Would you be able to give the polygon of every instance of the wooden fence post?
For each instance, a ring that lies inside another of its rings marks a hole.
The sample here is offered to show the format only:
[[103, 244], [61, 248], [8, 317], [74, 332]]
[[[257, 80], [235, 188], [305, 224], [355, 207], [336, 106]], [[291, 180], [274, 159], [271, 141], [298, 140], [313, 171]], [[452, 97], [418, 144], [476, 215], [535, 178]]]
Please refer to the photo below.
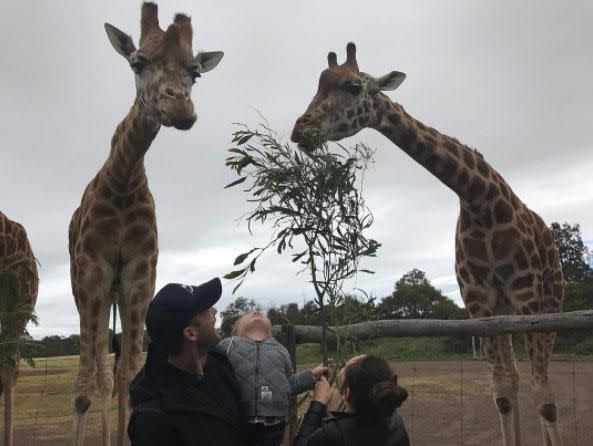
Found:
[[[291, 396], [289, 408], [288, 423], [287, 430], [286, 428], [283, 444], [285, 446], [291, 446], [294, 439], [297, 433], [298, 420], [297, 413], [297, 396]], [[296, 333], [295, 326], [291, 324], [282, 325], [282, 342], [288, 351], [291, 361], [293, 369], [296, 373]]]

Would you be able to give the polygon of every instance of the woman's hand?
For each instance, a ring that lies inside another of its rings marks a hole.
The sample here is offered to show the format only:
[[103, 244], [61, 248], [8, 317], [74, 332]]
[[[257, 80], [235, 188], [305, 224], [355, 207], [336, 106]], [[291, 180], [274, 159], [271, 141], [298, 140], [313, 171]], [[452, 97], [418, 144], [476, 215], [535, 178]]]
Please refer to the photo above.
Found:
[[315, 385], [313, 399], [325, 405], [327, 405], [332, 397], [334, 391], [326, 377], [322, 375]]

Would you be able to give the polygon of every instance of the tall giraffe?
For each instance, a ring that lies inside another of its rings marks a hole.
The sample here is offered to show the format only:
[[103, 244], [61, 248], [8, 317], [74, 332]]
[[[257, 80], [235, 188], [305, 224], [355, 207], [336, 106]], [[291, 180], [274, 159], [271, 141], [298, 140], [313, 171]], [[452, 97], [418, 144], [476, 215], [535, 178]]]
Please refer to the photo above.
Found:
[[[364, 128], [372, 128], [383, 134], [459, 196], [460, 212], [456, 230], [456, 275], [464, 302], [471, 317], [478, 317], [512, 313], [529, 314], [561, 311], [563, 302], [563, 277], [557, 249], [551, 232], [542, 219], [519, 199], [498, 172], [484, 160], [480, 153], [414, 119], [404, 109], [381, 92], [396, 89], [406, 77], [396, 70], [378, 78], [359, 71], [354, 43], [348, 43], [346, 63], [338, 66], [336, 53], [328, 53], [328, 68], [321, 73], [318, 90], [306, 111], [296, 122], [291, 137], [304, 150], [313, 151], [319, 142], [352, 136]], [[481, 339], [492, 370], [492, 394], [499, 414], [504, 444], [518, 446], [520, 442], [519, 410], [517, 397], [519, 376], [514, 357], [511, 336], [500, 336]], [[539, 413], [544, 443], [555, 446], [562, 445], [555, 402], [548, 376], [548, 368], [555, 337], [554, 333], [525, 335], [525, 339], [531, 362], [534, 400]]]
[[114, 384], [112, 371], [107, 363], [109, 315], [111, 304], [118, 303], [122, 329], [121, 354], [117, 371], [118, 411], [117, 445], [124, 445], [129, 411], [128, 384], [140, 367], [145, 312], [154, 292], [158, 251], [155, 209], [144, 166], [144, 157], [162, 125], [183, 130], [190, 129], [197, 118], [190, 95], [193, 84], [202, 74], [215, 68], [223, 56], [222, 52], [200, 52], [194, 56], [192, 49], [192, 26], [189, 17], [177, 13], [172, 24], [164, 32], [159, 26], [157, 4], [143, 3], [141, 10], [141, 26], [140, 47], [136, 49], [131, 37], [109, 24], [104, 25], [113, 48], [128, 61], [135, 75], [136, 98], [128, 114], [117, 127], [111, 141], [111, 150], [108, 158], [95, 177], [87, 186], [70, 223], [69, 242], [72, 290], [80, 318], [80, 367], [73, 385], [73, 445], [83, 445], [86, 413], [91, 403], [91, 395], [95, 377], [101, 398], [102, 418], [102, 445], [110, 445], [110, 401]]
[[5, 314], [0, 320], [0, 345], [2, 353], [0, 357], [0, 395], [4, 392], [4, 446], [12, 446], [13, 428], [12, 420], [14, 405], [14, 390], [18, 373], [19, 352], [18, 345], [18, 340], [24, 333], [28, 320], [27, 313], [33, 310], [36, 303], [38, 290], [38, 278], [36, 261], [27, 237], [26, 231], [21, 224], [11, 220], [0, 211], [0, 281], [0, 314]]

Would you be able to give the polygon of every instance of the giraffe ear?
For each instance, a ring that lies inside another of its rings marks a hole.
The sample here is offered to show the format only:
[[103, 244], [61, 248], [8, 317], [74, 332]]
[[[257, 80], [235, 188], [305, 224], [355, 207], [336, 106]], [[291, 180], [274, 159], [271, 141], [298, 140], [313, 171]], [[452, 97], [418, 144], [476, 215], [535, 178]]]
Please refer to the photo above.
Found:
[[109, 23], [105, 23], [104, 26], [109, 39], [114, 49], [128, 61], [130, 54], [136, 50], [135, 46], [131, 38], [131, 37]]
[[403, 72], [393, 71], [378, 78], [377, 81], [378, 86], [381, 91], [390, 91], [394, 90], [399, 87], [400, 84], [405, 80], [406, 76]]
[[196, 60], [201, 66], [201, 73], [204, 73], [210, 71], [215, 68], [224, 56], [224, 52], [220, 51], [213, 51], [209, 52], [199, 52], [196, 56]]

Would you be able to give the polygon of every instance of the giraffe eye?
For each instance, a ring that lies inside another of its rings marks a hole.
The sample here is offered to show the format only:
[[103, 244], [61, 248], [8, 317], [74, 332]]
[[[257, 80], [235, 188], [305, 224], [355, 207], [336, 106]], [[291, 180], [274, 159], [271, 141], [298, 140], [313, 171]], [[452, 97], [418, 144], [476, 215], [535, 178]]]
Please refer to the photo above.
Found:
[[195, 83], [197, 79], [201, 77], [201, 66], [196, 64], [189, 66], [189, 70], [192, 80], [192, 82]]
[[131, 67], [134, 72], [134, 73], [139, 74], [141, 73], [145, 65], [144, 63], [140, 62], [135, 62], [131, 64]]
[[341, 87], [342, 89], [355, 96], [357, 96], [361, 93], [362, 89], [362, 85], [357, 83], [351, 82], [345, 82]]
[[130, 61], [130, 65], [135, 74], [141, 74], [147, 63], [147, 61], [144, 57], [137, 55]]

